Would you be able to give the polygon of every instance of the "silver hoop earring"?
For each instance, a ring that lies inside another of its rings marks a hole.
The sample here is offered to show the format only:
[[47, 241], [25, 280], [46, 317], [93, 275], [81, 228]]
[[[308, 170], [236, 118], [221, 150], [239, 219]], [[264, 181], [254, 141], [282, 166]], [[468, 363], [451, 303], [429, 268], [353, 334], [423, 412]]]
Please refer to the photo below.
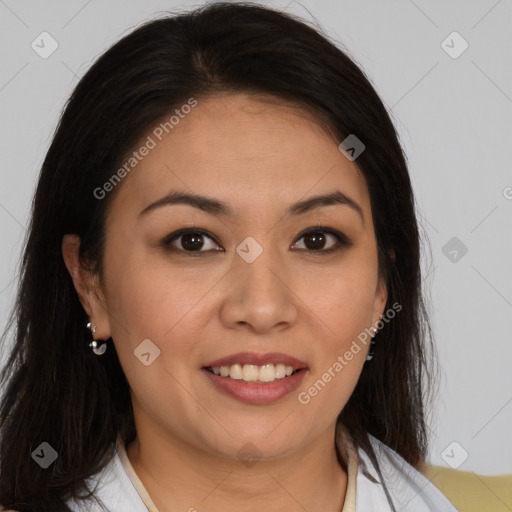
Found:
[[89, 343], [89, 346], [96, 355], [100, 355], [104, 354], [107, 348], [107, 344], [106, 342], [101, 345], [98, 345], [98, 343], [94, 338], [95, 333], [96, 329], [96, 326], [92, 326], [91, 322], [87, 322], [87, 328], [91, 330], [93, 340]]

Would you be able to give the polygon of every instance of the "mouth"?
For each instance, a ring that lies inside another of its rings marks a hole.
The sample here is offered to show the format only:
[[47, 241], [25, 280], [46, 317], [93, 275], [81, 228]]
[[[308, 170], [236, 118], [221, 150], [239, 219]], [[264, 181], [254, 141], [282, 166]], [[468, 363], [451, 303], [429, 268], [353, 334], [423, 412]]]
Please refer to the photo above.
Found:
[[297, 372], [308, 368], [306, 363], [294, 357], [281, 353], [269, 353], [263, 354], [252, 352], [242, 352], [211, 361], [202, 368], [215, 375], [235, 380], [242, 380], [246, 382], [258, 382], [262, 383], [271, 382], [289, 377], [293, 375]]
[[215, 375], [225, 378], [247, 382], [269, 383], [295, 375], [299, 371], [305, 370], [305, 368], [298, 368], [282, 363], [274, 364], [270, 363], [263, 365], [242, 364], [236, 363], [230, 366], [226, 365], [218, 367], [204, 367], [205, 370]]
[[241, 401], [252, 404], [264, 404], [274, 402], [294, 391], [300, 384], [309, 369], [306, 363], [287, 355], [275, 353], [270, 354], [240, 353], [211, 362], [201, 368], [202, 373], [214, 384], [214, 388]]

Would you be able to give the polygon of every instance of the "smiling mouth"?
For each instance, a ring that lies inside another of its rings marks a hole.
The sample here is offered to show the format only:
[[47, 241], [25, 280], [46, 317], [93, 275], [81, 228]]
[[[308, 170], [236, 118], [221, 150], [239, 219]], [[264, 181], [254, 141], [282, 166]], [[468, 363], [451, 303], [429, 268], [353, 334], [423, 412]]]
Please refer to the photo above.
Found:
[[211, 367], [204, 367], [204, 369], [215, 375], [229, 379], [236, 380], [241, 380], [246, 382], [265, 383], [275, 382], [277, 380], [285, 379], [305, 369], [298, 369], [288, 365], [279, 363], [277, 364], [266, 364], [261, 366], [249, 364], [234, 364], [229, 366]]

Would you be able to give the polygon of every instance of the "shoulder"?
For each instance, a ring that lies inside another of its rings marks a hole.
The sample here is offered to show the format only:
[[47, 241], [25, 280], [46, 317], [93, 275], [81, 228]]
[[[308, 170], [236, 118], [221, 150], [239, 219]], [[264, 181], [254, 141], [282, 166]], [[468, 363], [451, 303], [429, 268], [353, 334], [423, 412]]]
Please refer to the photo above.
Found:
[[469, 471], [464, 471], [432, 465], [426, 465], [421, 472], [462, 511], [469, 512], [485, 510], [499, 511], [508, 511], [512, 509], [512, 474], [493, 476], [479, 475]]
[[459, 512], [446, 496], [421, 473], [392, 449], [374, 437], [370, 435], [369, 438], [378, 463], [381, 475], [380, 475], [367, 453], [359, 447], [358, 452], [360, 468], [357, 479], [357, 502], [365, 505], [360, 510], [371, 510], [379, 504], [392, 502], [395, 508], [404, 512]]
[[74, 512], [102, 512], [105, 510], [128, 510], [131, 512], [148, 512], [141, 497], [134, 486], [121, 461], [117, 448], [114, 444], [112, 447], [112, 456], [102, 470], [88, 479], [88, 487], [93, 490], [93, 500], [79, 501], [73, 499], [67, 500], [66, 505]]

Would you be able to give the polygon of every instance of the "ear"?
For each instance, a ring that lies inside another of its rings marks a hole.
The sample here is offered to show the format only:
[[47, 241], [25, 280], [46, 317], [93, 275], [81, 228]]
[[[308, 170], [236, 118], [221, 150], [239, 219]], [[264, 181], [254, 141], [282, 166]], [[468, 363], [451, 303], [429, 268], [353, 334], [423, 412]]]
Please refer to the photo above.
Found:
[[[374, 309], [372, 315], [372, 327], [376, 325], [384, 314], [384, 309], [387, 302], [388, 294], [386, 285], [383, 277], [380, 274], [374, 302]], [[393, 264], [395, 263], [396, 259], [396, 255], [394, 247], [390, 247], [388, 251], [389, 257]]]
[[385, 308], [388, 296], [387, 288], [383, 277], [380, 275], [379, 279], [375, 297], [374, 302], [374, 308], [372, 316], [372, 327], [375, 327], [381, 318], [384, 313], [384, 308]]
[[84, 265], [79, 256], [80, 242], [79, 236], [74, 234], [67, 234], [63, 236], [62, 245], [62, 255], [67, 269], [72, 279], [80, 301], [93, 326], [96, 326], [95, 339], [104, 340], [110, 338], [110, 327], [109, 316], [107, 311], [105, 298], [99, 282], [99, 275]]

